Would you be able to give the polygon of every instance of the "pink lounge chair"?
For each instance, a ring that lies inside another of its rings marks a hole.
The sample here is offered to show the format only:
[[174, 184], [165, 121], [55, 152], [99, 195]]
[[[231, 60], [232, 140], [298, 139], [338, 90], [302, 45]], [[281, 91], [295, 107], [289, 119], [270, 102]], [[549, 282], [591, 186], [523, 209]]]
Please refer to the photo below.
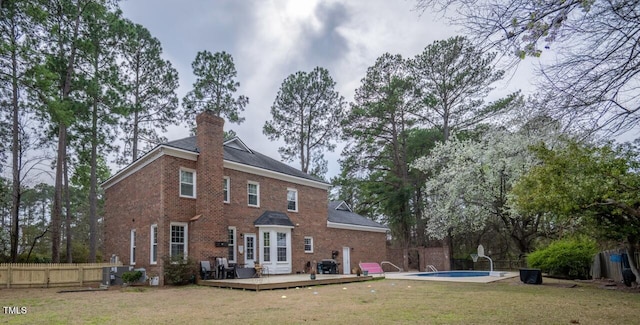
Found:
[[359, 263], [360, 269], [364, 272], [365, 270], [369, 274], [384, 274], [384, 270], [382, 268], [379, 263], [370, 262], [364, 263], [360, 262], [362, 263]]

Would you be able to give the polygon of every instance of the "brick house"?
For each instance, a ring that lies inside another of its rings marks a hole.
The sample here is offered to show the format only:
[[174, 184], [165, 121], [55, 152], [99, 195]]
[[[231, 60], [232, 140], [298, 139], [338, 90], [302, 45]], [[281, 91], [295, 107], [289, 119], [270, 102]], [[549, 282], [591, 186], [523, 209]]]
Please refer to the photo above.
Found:
[[102, 183], [105, 192], [104, 243], [105, 256], [116, 255], [126, 265], [145, 268], [149, 272], [162, 273], [162, 257], [178, 254], [188, 255], [197, 260], [211, 260], [215, 257], [227, 257], [230, 262], [250, 267], [259, 262], [273, 274], [287, 274], [307, 272], [309, 263], [332, 257], [332, 252], [338, 252], [339, 272], [347, 274], [359, 261], [380, 262], [386, 258], [386, 234], [388, 228], [352, 212], [344, 202], [328, 202], [328, 183], [250, 149], [239, 138], [223, 141], [223, 119], [208, 113], [202, 113], [196, 117], [197, 129], [196, 136], [169, 142], [158, 146]]

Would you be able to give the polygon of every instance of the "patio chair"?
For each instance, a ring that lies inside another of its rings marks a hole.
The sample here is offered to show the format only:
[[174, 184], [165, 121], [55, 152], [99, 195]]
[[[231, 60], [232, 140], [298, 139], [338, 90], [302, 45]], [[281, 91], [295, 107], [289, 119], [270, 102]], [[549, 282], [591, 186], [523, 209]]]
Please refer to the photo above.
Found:
[[258, 263], [254, 263], [255, 275], [255, 277], [261, 277], [262, 273], [262, 265]]
[[222, 257], [222, 272], [223, 278], [235, 278], [236, 276], [236, 269], [235, 265], [233, 265], [229, 264], [227, 258]]
[[201, 274], [201, 278], [204, 280], [211, 279], [213, 275], [214, 272], [211, 267], [210, 261], [206, 260], [208, 261], [200, 261]]
[[267, 276], [269, 275], [268, 271], [268, 267], [259, 263], [254, 263], [254, 268], [256, 273], [255, 276], [257, 277], [261, 277], [265, 275]]

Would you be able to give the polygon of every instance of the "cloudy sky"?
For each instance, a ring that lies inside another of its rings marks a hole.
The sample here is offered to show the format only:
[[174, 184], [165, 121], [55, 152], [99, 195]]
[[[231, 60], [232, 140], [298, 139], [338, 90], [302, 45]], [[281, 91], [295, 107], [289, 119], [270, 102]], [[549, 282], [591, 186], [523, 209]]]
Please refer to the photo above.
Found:
[[[262, 135], [263, 123], [270, 119], [270, 109], [282, 81], [289, 75], [298, 71], [309, 71], [318, 65], [327, 68], [337, 83], [337, 89], [348, 101], [352, 101], [354, 93], [369, 66], [381, 55], [386, 52], [412, 57], [418, 54], [430, 43], [456, 35], [456, 29], [435, 14], [414, 12], [415, 1], [359, 0], [344, 1], [278, 0], [271, 1], [197, 0], [182, 1], [168, 0], [123, 0], [120, 5], [125, 17], [146, 27], [162, 43], [165, 59], [170, 60], [179, 73], [180, 83], [177, 96], [181, 99], [190, 90], [195, 79], [190, 66], [198, 51], [207, 50], [211, 52], [226, 51], [233, 56], [241, 86], [237, 94], [248, 96], [250, 101], [243, 115], [247, 120], [240, 125], [226, 123], [225, 129], [233, 129], [248, 146], [276, 159], [280, 159], [277, 149], [282, 143], [271, 142]], [[536, 62], [529, 62], [510, 74], [508, 79], [496, 85], [495, 98], [521, 88], [526, 93], [530, 93], [531, 68]], [[325, 155], [329, 161], [328, 178], [339, 174], [339, 161], [342, 145], [333, 152]], [[189, 136], [186, 125], [171, 127], [166, 135], [170, 140]], [[299, 162], [291, 162], [292, 166], [299, 168]]]

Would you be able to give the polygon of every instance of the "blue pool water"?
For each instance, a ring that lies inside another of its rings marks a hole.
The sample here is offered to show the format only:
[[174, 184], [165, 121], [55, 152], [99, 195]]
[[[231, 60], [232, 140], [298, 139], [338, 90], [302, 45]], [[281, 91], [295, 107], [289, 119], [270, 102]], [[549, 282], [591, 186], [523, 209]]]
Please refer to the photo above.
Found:
[[441, 271], [439, 272], [430, 272], [410, 274], [411, 276], [432, 277], [472, 277], [485, 276], [489, 276], [489, 271]]

